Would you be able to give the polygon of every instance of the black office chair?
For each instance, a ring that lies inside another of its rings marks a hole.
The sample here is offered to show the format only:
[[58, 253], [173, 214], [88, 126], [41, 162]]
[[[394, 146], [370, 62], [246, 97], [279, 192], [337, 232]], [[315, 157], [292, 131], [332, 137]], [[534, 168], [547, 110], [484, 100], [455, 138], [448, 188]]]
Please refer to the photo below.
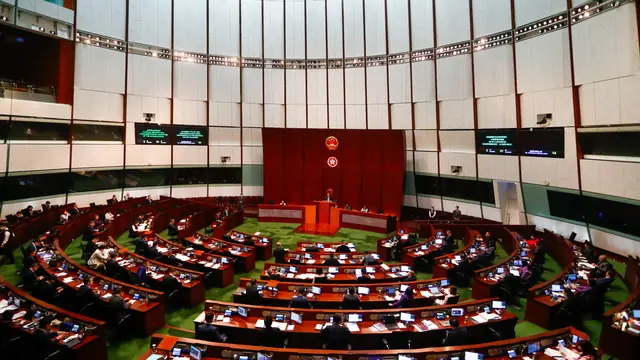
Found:
[[167, 296], [167, 300], [166, 302], [168, 307], [172, 309], [175, 309], [180, 307], [180, 297], [179, 290], [178, 289], [171, 291]]
[[448, 298], [446, 302], [445, 301], [445, 305], [453, 304], [457, 304], [459, 300], [460, 296], [458, 295], [453, 297]]

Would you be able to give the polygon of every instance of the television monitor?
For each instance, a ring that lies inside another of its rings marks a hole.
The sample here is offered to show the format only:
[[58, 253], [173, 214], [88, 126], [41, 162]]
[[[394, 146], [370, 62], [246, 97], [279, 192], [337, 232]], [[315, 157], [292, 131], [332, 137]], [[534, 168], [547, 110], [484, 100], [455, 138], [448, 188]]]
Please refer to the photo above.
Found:
[[485, 306], [483, 309], [485, 313], [489, 313], [491, 312], [491, 308], [489, 306]]
[[482, 360], [484, 359], [484, 355], [482, 354], [473, 352], [465, 351], [464, 354], [464, 360]]
[[451, 316], [455, 316], [457, 317], [464, 316], [464, 309], [462, 308], [452, 308], [451, 311]]
[[400, 267], [400, 271], [403, 272], [409, 272], [411, 270], [410, 266], [409, 266], [404, 265]]
[[356, 276], [358, 277], [362, 276], [362, 269], [356, 269], [355, 272]]
[[227, 264], [229, 263], [229, 259], [225, 257], [223, 257], [221, 262], [223, 263], [221, 264]]
[[80, 327], [80, 326], [76, 324], [75, 326], [74, 324], [71, 330], [71, 332], [76, 333], [79, 331]]
[[493, 155], [510, 155], [508, 156], [518, 155], [516, 143], [517, 134], [516, 130], [477, 130], [475, 134], [476, 136], [476, 151], [478, 154]]
[[248, 316], [248, 312], [246, 308], [242, 307], [238, 307], [237, 311], [238, 315], [239, 315], [243, 317], [247, 317]]
[[457, 356], [454, 356], [449, 359], [451, 360], [459, 360], [461, 359]]
[[554, 292], [562, 292], [563, 290], [562, 285], [557, 284], [553, 284], [552, 287], [551, 291]]
[[400, 292], [403, 292], [404, 293], [409, 286], [405, 284], [402, 284], [400, 287]]
[[561, 339], [558, 340], [558, 345], [560, 345], [564, 347], [566, 347], [566, 343], [565, 340]]
[[[443, 243], [442, 239], [436, 239], [435, 242], [435, 244], [440, 245]], [[426, 245], [424, 246], [425, 248], [426, 251]]]
[[521, 266], [523, 265], [521, 260], [514, 260], [514, 266]]
[[497, 274], [503, 274], [505, 270], [503, 267], [500, 267], [496, 269]]
[[492, 300], [492, 306], [490, 306], [494, 309], [506, 309], [506, 302], [497, 300], [499, 301], [494, 300], [493, 302]]
[[277, 314], [276, 313], [274, 321], [275, 320], [277, 322], [283, 322], [285, 318], [284, 314]]
[[575, 274], [568, 274], [567, 280], [568, 279], [570, 281], [577, 281], [577, 274], [573, 273]]
[[352, 314], [347, 314], [347, 322], [352, 323], [362, 322], [363, 320], [363, 315], [360, 313], [356, 313]]
[[262, 291], [264, 289], [264, 285], [257, 285], [257, 289], [258, 291]]
[[139, 300], [140, 296], [139, 294], [134, 294], [133, 296], [133, 300]]
[[317, 247], [320, 249], [324, 248], [324, 244], [320, 243], [319, 244], [318, 242]]
[[347, 260], [348, 258], [349, 257], [345, 254], [340, 254], [339, 256], [339, 260]]
[[297, 323], [300, 324], [302, 323], [302, 314], [296, 313], [291, 311], [290, 318], [292, 321]]
[[427, 245], [421, 245], [420, 248], [420, 250], [425, 251], [423, 250], [427, 250]]
[[564, 153], [565, 139], [564, 128], [538, 128], [534, 129], [521, 129], [519, 132], [519, 148], [521, 156], [541, 157], [564, 158]]
[[535, 343], [529, 344], [527, 347], [527, 353], [529, 354], [533, 354], [539, 352], [541, 348], [541, 344], [537, 342]]
[[173, 125], [173, 145], [208, 145], [208, 128], [205, 126], [181, 125]]
[[258, 352], [256, 358], [256, 360], [271, 360], [272, 358], [271, 356], [263, 353]]
[[520, 255], [522, 257], [528, 257], [528, 252], [526, 251], [522, 251]]
[[224, 311], [224, 316], [227, 317], [232, 316], [232, 311], [228, 309]]
[[517, 356], [517, 352], [516, 354], [515, 350], [508, 350], [507, 353], [510, 359], [516, 358]]
[[202, 356], [202, 350], [199, 348], [192, 345], [190, 347], [189, 356], [194, 359], [197, 360], [201, 360]]
[[446, 314], [443, 312], [437, 312], [436, 315], [436, 319], [439, 320], [444, 320], [446, 318]]
[[365, 269], [367, 274], [374, 274], [376, 272], [374, 267], [366, 267]]
[[443, 279], [445, 280], [441, 280], [440, 285], [441, 287], [445, 287], [450, 285], [450, 281], [447, 279]]
[[640, 319], [640, 310], [633, 310], [632, 315], [633, 318], [636, 319]]
[[322, 289], [321, 287], [313, 286], [311, 288], [311, 292], [316, 295], [320, 295], [322, 293]]
[[329, 273], [332, 274], [337, 274], [339, 271], [337, 267], [329, 267], [328, 270]]
[[574, 344], [576, 344], [582, 339], [580, 338], [576, 335], [572, 335], [571, 342]]
[[291, 273], [295, 273], [294, 274], [298, 272], [298, 268], [294, 266], [290, 266], [289, 268], [289, 272]]
[[369, 295], [370, 293], [370, 288], [366, 287], [358, 287], [357, 289], [357, 293], [361, 295]]
[[461, 261], [461, 256], [459, 255], [455, 255], [454, 258], [456, 261]]
[[109, 289], [109, 284], [105, 284], [103, 287], [103, 290], [106, 291]]
[[391, 295], [395, 295], [396, 291], [396, 289], [392, 287], [388, 287], [390, 288], [386, 288], [386, 290], [387, 294], [391, 296]]
[[401, 312], [400, 315], [400, 321], [407, 322], [414, 322], [415, 320], [415, 314]]
[[175, 357], [180, 357], [182, 352], [182, 349], [178, 347], [174, 347], [173, 349], [172, 347], [172, 356]]
[[470, 254], [474, 254], [476, 253], [476, 249], [474, 248], [470, 248], [469, 250]]
[[171, 125], [164, 125], [149, 123], [134, 123], [135, 137], [135, 143], [141, 145], [170, 145], [171, 129]]
[[239, 357], [238, 355], [238, 360], [249, 360], [249, 356], [247, 355], [240, 355]]
[[33, 319], [37, 319], [40, 318], [41, 314], [41, 311], [36, 311], [33, 316]]

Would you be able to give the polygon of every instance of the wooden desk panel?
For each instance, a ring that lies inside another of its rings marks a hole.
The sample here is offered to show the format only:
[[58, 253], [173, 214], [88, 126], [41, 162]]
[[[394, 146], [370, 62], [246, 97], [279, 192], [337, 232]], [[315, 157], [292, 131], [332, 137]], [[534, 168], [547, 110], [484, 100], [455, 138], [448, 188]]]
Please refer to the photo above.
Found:
[[397, 217], [386, 214], [380, 214], [368, 212], [363, 212], [343, 209], [339, 209], [339, 227], [344, 228], [350, 228], [386, 234], [390, 233], [396, 230], [397, 224]]
[[[254, 243], [253, 245], [256, 249], [256, 260], [267, 260], [272, 257], [273, 239], [269, 237], [264, 236], [260, 234], [249, 234], [233, 230], [226, 233], [222, 238], [227, 241], [234, 242], [240, 244], [244, 244], [245, 242], [244, 238], [251, 237]], [[242, 235], [244, 239], [241, 239], [236, 235]], [[259, 241], [267, 238], [267, 242]]]
[[[402, 281], [405, 275], [395, 275], [400, 271], [401, 267], [407, 264], [399, 264], [368, 266], [375, 268], [374, 278], [367, 281], [372, 283], [377, 282], [395, 282]], [[287, 268], [292, 266], [298, 268], [297, 276], [304, 274], [316, 274], [316, 269], [321, 268], [324, 274], [328, 274], [328, 270], [331, 266], [313, 265], [289, 265], [270, 263], [265, 263], [263, 272], [261, 274], [261, 279], [268, 279], [267, 269], [272, 268]], [[358, 269], [362, 270], [366, 267], [362, 265], [358, 266], [336, 266], [338, 273], [334, 274], [334, 278], [326, 279], [326, 283], [353, 283], [357, 282], [357, 277], [354, 271]], [[286, 277], [286, 275], [277, 280], [293, 282], [312, 282], [314, 278]], [[390, 270], [385, 270], [383, 266], [388, 266]], [[394, 274], [393, 269], [397, 269]]]
[[[255, 268], [256, 256], [255, 247], [249, 246], [244, 246], [223, 240], [212, 238], [202, 234], [197, 233], [200, 237], [198, 244], [193, 236], [186, 237], [184, 240], [189, 246], [203, 251], [217, 254], [221, 256], [227, 256], [236, 259], [241, 262], [241, 268], [242, 272], [249, 272]], [[245, 247], [247, 251], [243, 251]]]
[[258, 218], [259, 222], [275, 222], [296, 223], [305, 224], [306, 206], [275, 205], [259, 204], [258, 207]]

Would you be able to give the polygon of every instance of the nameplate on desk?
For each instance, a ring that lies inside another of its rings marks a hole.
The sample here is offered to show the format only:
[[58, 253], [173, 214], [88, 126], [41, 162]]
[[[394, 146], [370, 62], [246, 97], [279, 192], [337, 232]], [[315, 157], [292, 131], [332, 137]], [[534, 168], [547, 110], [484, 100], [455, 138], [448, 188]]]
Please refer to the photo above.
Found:
[[303, 217], [303, 211], [298, 209], [299, 210], [293, 209], [271, 209], [259, 208], [258, 213], [258, 217], [268, 217], [281, 218], [302, 219]]
[[386, 228], [387, 224], [387, 219], [385, 218], [372, 217], [364, 215], [351, 214], [347, 213], [343, 213], [341, 219], [343, 223], [347, 223], [367, 226], [381, 228]]

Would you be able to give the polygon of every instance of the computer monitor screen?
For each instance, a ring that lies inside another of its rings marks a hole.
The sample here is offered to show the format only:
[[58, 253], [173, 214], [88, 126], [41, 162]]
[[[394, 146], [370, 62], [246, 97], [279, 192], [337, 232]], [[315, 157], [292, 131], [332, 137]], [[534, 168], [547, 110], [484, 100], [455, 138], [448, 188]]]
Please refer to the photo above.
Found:
[[505, 270], [504, 268], [500, 267], [496, 269], [497, 274], [503, 274]]
[[194, 359], [197, 360], [201, 360], [202, 354], [202, 350], [199, 348], [192, 345], [191, 344], [190, 349], [189, 356]]
[[36, 311], [33, 316], [34, 319], [36, 319], [40, 318], [41, 314], [41, 311]]
[[172, 356], [177, 357], [181, 356], [182, 350], [182, 349], [178, 347], [174, 347], [172, 350]]
[[[442, 239], [436, 239], [435, 242], [435, 244], [440, 245], [442, 244]], [[426, 246], [425, 247], [426, 249]]]
[[317, 243], [317, 247], [321, 249], [324, 248], [324, 244], [319, 243], [318, 245]]
[[402, 355], [398, 355], [398, 360], [415, 360], [415, 358], [411, 357], [412, 356]]
[[357, 289], [357, 293], [361, 295], [369, 295], [370, 293], [370, 289], [367, 287], [358, 287]]
[[540, 351], [541, 345], [540, 347], [540, 343], [531, 343], [533, 344], [529, 344], [527, 348], [527, 353], [529, 354], [533, 354]]
[[455, 357], [451, 357], [450, 360], [459, 360], [461, 359], [457, 356], [453, 356]]
[[292, 321], [297, 323], [300, 324], [302, 323], [302, 315], [298, 313], [292, 312], [291, 311], [290, 318]]
[[444, 279], [443, 281], [442, 279], [440, 285], [443, 287], [445, 287], [450, 285], [450, 281], [448, 279]]
[[577, 274], [569, 274], [568, 276], [568, 280], [571, 281], [577, 281]]
[[380, 258], [379, 254], [371, 254], [371, 255], [374, 259], [379, 260]]
[[562, 291], [562, 286], [558, 284], [554, 284], [553, 286], [552, 284], [552, 292], [562, 292], [563, 290]]
[[446, 316], [447, 315], [443, 312], [437, 312], [436, 315], [436, 319], [439, 320], [444, 320]]
[[420, 250], [427, 250], [427, 245], [421, 245], [420, 248]]
[[460, 261], [461, 259], [462, 258], [458, 255], [455, 255], [454, 258], [456, 261]]
[[565, 340], [561, 339], [559, 340], [558, 341], [558, 345], [560, 345], [564, 347], [566, 347], [566, 343]]
[[311, 288], [311, 292], [316, 295], [320, 295], [322, 293], [322, 289], [321, 287], [313, 286]]
[[237, 311], [239, 315], [243, 317], [247, 317], [248, 315], [247, 309], [243, 307], [238, 307]]
[[390, 287], [386, 289], [387, 294], [390, 295], [395, 295], [396, 291], [396, 289], [392, 287]]
[[464, 309], [462, 308], [452, 308], [451, 311], [451, 316], [458, 316], [456, 317], [464, 316]]
[[491, 308], [489, 306], [485, 306], [483, 309], [485, 313], [489, 313], [491, 312]]
[[249, 356], [245, 355], [242, 355], [238, 357], [238, 360], [249, 360]]
[[262, 291], [264, 289], [264, 285], [257, 285], [257, 289], [258, 291]]
[[528, 256], [528, 252], [526, 251], [522, 251], [520, 255], [522, 257], [526, 257]]
[[109, 284], [105, 284], [103, 287], [104, 292], [105, 291], [108, 290], [109, 286]]
[[405, 284], [402, 284], [400, 287], [400, 291], [403, 292], [407, 291], [406, 290], [409, 286]]
[[375, 268], [373, 267], [366, 267], [365, 269], [367, 274], [371, 274], [375, 273]]
[[336, 267], [330, 267], [329, 266], [328, 271], [331, 274], [335, 274], [339, 272], [338, 268]]
[[571, 342], [575, 344], [577, 344], [581, 339], [576, 335], [572, 335]]
[[275, 317], [275, 321], [280, 322], [284, 321], [284, 314], [276, 314]]
[[507, 352], [510, 359], [516, 358], [517, 356], [517, 352], [516, 354], [515, 350], [508, 350], [508, 352]]
[[340, 260], [347, 260], [348, 258], [349, 257], [345, 254], [340, 254], [339, 257]]
[[224, 316], [227, 317], [232, 315], [232, 311], [230, 310], [225, 310], [224, 312]]
[[514, 262], [514, 266], [522, 266], [522, 261], [520, 260], [515, 260]]
[[307, 253], [306, 252], [304, 256], [305, 258], [306, 259], [312, 259], [312, 255]]
[[401, 266], [401, 272], [407, 272], [411, 270], [412, 269], [408, 266]]
[[362, 314], [347, 314], [347, 322], [352, 323], [362, 322], [363, 318]]
[[633, 310], [632, 315], [633, 318], [636, 319], [640, 319], [640, 310]]
[[473, 254], [476, 252], [476, 249], [474, 248], [470, 248], [469, 251], [472, 255]]
[[484, 356], [485, 355], [477, 353], [465, 351], [464, 356], [464, 360], [483, 360]]
[[271, 360], [271, 356], [267, 355], [263, 353], [257, 353], [257, 355], [256, 360]]
[[356, 276], [360, 277], [362, 274], [362, 270], [360, 269], [356, 269], [355, 272]]
[[400, 317], [400, 321], [409, 322], [414, 322], [415, 320], [415, 314], [401, 312]]
[[293, 266], [290, 266], [289, 268], [289, 272], [293, 273], [297, 273], [298, 271], [297, 267]]
[[495, 309], [505, 309], [506, 307], [506, 302], [504, 301], [492, 301], [492, 308]]
[[133, 296], [133, 300], [139, 300], [140, 296], [139, 294], [134, 294]]

